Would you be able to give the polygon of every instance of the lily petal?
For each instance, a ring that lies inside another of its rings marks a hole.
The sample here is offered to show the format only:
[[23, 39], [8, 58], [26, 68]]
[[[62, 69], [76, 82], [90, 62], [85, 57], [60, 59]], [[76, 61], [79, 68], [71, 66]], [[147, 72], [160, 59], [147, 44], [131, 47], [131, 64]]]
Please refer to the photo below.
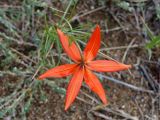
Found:
[[131, 68], [131, 65], [126, 65], [115, 61], [109, 60], [95, 60], [97, 61], [92, 61], [87, 64], [89, 69], [92, 70], [94, 70], [100, 72], [114, 72], [122, 70], [125, 70]]
[[86, 83], [91, 89], [93, 91], [97, 94], [98, 94], [98, 95], [105, 105], [106, 103], [107, 105], [107, 102], [105, 92], [102, 86], [102, 85], [98, 79], [95, 74], [93, 74], [90, 70], [86, 69], [85, 70], [84, 79]]
[[85, 61], [89, 61], [93, 60], [96, 56], [100, 46], [100, 40], [101, 38], [100, 29], [99, 25], [97, 25], [89, 40], [89, 41], [86, 46], [84, 50], [84, 57]]
[[58, 66], [47, 71], [43, 74], [42, 75], [41, 74], [39, 78], [40, 80], [45, 78], [56, 77], [58, 78], [67, 76], [73, 73], [77, 66], [77, 64], [66, 64], [64, 65]]
[[83, 68], [78, 67], [69, 83], [67, 90], [66, 97], [65, 106], [65, 110], [67, 110], [71, 104], [75, 99], [78, 94], [79, 91], [82, 84], [84, 73], [84, 72]]
[[57, 32], [62, 45], [62, 46], [67, 54], [73, 61], [77, 62], [81, 60], [81, 57], [80, 52], [78, 48], [74, 42], [74, 41], [71, 43], [69, 43], [68, 37], [59, 29], [57, 29]]

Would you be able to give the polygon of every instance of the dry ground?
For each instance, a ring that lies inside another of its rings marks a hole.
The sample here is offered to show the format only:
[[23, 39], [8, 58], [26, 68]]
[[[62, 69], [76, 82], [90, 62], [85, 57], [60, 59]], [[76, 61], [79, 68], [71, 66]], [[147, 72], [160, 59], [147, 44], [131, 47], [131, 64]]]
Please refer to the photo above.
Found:
[[[0, 103], [0, 113], [1, 119], [8, 120], [16, 119], [39, 120], [160, 120], [160, 48], [158, 47], [148, 50], [145, 47], [150, 40], [145, 25], [146, 23], [154, 35], [158, 35], [160, 31], [160, 19], [157, 18], [155, 10], [156, 5], [154, 0], [144, 0], [144, 2], [126, 2], [131, 6], [127, 8], [120, 7], [112, 0], [105, 1], [91, 0], [86, 1], [82, 0], [71, 6], [66, 16], [72, 15], [70, 22], [73, 28], [73, 29], [82, 28], [82, 31], [90, 33], [95, 24], [99, 24], [101, 26], [102, 38], [101, 48], [97, 59], [110, 59], [110, 57], [126, 64], [130, 64], [134, 67], [128, 71], [125, 71], [113, 73], [98, 74], [106, 91], [109, 105], [104, 107], [98, 97], [84, 84], [76, 100], [68, 111], [64, 111], [65, 89], [67, 86], [67, 82], [65, 78], [60, 80], [56, 79], [50, 79], [46, 82], [35, 82], [37, 76], [42, 72], [40, 71], [51, 67], [50, 63], [41, 67], [39, 53], [42, 41], [44, 38], [43, 33], [46, 28], [45, 23], [46, 21], [50, 25], [58, 21], [59, 19], [49, 8], [55, 8], [64, 11], [69, 2], [66, 2], [46, 0], [40, 2], [45, 3], [45, 6], [35, 6], [38, 4], [32, 6], [29, 0], [25, 3], [18, 0], [14, 1], [8, 0], [6, 1], [0, 1], [0, 11], [5, 16], [0, 17], [0, 30], [2, 34], [0, 34], [1, 51], [0, 52], [0, 94], [1, 98]], [[55, 63], [58, 61], [56, 44], [55, 43], [50, 46], [54, 53], [49, 53], [48, 60], [55, 59]], [[68, 61], [70, 59], [63, 53], [61, 59], [61, 64]], [[29, 18], [27, 17], [26, 8], [27, 8], [29, 12], [31, 6], [33, 7]], [[79, 43], [83, 49], [86, 40], [80, 40]], [[26, 15], [14, 16], [17, 12], [24, 12]], [[39, 14], [43, 14], [48, 15], [45, 22], [44, 17], [38, 17]], [[6, 108], [14, 107], [4, 115]], [[61, 17], [65, 13], [58, 12]], [[89, 36], [77, 38], [79, 39], [83, 38], [87, 39]], [[4, 17], [8, 23], [1, 20]], [[37, 15], [36, 10], [41, 11]], [[50, 84], [54, 81], [53, 86]], [[132, 12], [128, 10], [132, 8]], [[13, 106], [11, 102], [15, 102]], [[23, 90], [26, 93], [23, 95]], [[13, 13], [10, 11], [15, 10]]]

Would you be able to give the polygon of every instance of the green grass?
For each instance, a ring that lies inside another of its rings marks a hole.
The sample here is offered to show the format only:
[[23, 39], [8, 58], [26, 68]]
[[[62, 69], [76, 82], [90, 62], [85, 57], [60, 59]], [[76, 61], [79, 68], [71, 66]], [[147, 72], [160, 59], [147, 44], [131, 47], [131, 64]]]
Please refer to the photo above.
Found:
[[[16, 84], [10, 83], [13, 87], [13, 92], [5, 96], [1, 96], [0, 103], [0, 118], [4, 118], [6, 116], [11, 116], [12, 119], [16, 119], [18, 113], [15, 111], [20, 110], [19, 118], [24, 120], [27, 119], [26, 115], [30, 110], [33, 100], [34, 102], [34, 96], [39, 90], [41, 94], [40, 96], [41, 100], [45, 100], [45, 94], [41, 86], [44, 84], [48, 85], [54, 91], [65, 95], [65, 89], [57, 86], [55, 82], [51, 81], [47, 81], [43, 82], [37, 80], [38, 73], [42, 73], [46, 69], [53, 67], [60, 63], [60, 59], [62, 51], [62, 49], [56, 33], [56, 27], [58, 27], [65, 31], [71, 31], [71, 26], [68, 19], [68, 12], [75, 8], [76, 2], [71, 0], [66, 7], [62, 17], [57, 17], [58, 14], [62, 14], [61, 11], [56, 8], [51, 8], [45, 3], [40, 1], [34, 0], [25, 0], [19, 4], [21, 5], [16, 6], [12, 6], [8, 9], [0, 8], [0, 23], [4, 29], [0, 32], [0, 36], [2, 39], [0, 46], [1, 52], [4, 56], [0, 63], [0, 68], [2, 69], [0, 73], [2, 77], [6, 74], [14, 74], [19, 76], [20, 80]], [[18, 54], [14, 50], [21, 49], [21, 43], [25, 47], [31, 47], [32, 45], [36, 46], [36, 50], [30, 50], [26, 52], [26, 56], [23, 52], [19, 52], [23, 55]], [[48, 19], [49, 19], [48, 14], [44, 9], [49, 9], [53, 15], [60, 22], [55, 22], [51, 24]], [[27, 56], [29, 60], [27, 66], [18, 67], [20, 66], [14, 66], [14, 64], [23, 60]], [[58, 61], [55, 62], [53, 47], [58, 51], [58, 58], [57, 56]], [[35, 58], [37, 62], [29, 65]], [[22, 23], [21, 27], [17, 27], [19, 23]], [[38, 24], [39, 23], [45, 23], [44, 25]], [[23, 86], [27, 86], [24, 89]], [[64, 29], [61, 28], [66, 28]]]
[[[59, 40], [57, 34], [56, 29], [59, 28], [68, 35], [71, 41], [76, 40], [74, 41], [83, 40], [87, 40], [89, 34], [83, 28], [94, 27], [92, 24], [88, 23], [79, 26], [73, 29], [70, 23], [72, 18], [75, 14], [75, 8], [78, 1], [71, 0], [63, 7], [64, 11], [56, 8], [50, 7], [47, 3], [36, 0], [24, 0], [16, 6], [12, 6], [7, 9], [5, 7], [0, 9], [0, 23], [4, 29], [0, 32], [0, 36], [2, 39], [0, 46], [1, 52], [3, 54], [3, 58], [0, 63], [0, 69], [1, 67], [0, 75], [2, 78], [6, 74], [13, 74], [19, 77], [20, 81], [19, 79], [16, 83], [10, 83], [11, 86], [13, 86], [13, 90], [11, 93], [0, 97], [0, 118], [4, 118], [5, 116], [9, 116], [13, 119], [17, 119], [17, 114], [20, 119], [25, 120], [27, 119], [26, 115], [29, 112], [37, 92], [40, 92], [40, 100], [45, 101], [46, 97], [45, 93], [41, 87], [42, 85], [46, 85], [50, 87], [53, 91], [61, 94], [65, 94], [65, 89], [58, 86], [55, 82], [47, 80], [42, 82], [37, 80], [38, 75], [42, 73], [47, 69], [54, 67], [61, 63], [62, 48]], [[46, 9], [48, 9], [55, 21], [51, 22]], [[24, 50], [25, 54], [22, 50], [28, 47], [32, 49]], [[22, 61], [26, 61], [27, 59], [27, 63], [22, 63]], [[19, 65], [14, 66], [16, 62]], [[20, 115], [16, 112], [19, 111]], [[22, 87], [25, 86], [25, 88]]]
[[[87, 41], [89, 37], [91, 32], [90, 30], [95, 27], [95, 24], [88, 22], [81, 24], [81, 23], [74, 27], [71, 25], [72, 19], [76, 14], [75, 11], [78, 0], [68, 0], [67, 2], [61, 9], [51, 6], [45, 2], [37, 0], [23, 0], [22, 2], [18, 2], [16, 6], [14, 4], [7, 8], [2, 6], [0, 9], [0, 72], [0, 76], [3, 80], [2, 81], [7, 81], [5, 84], [5, 88], [11, 89], [10, 93], [0, 97], [0, 119], [9, 116], [13, 119], [27, 120], [27, 115], [30, 111], [37, 94], [38, 93], [40, 101], [44, 101], [48, 98], [43, 88], [44, 85], [48, 86], [51, 90], [60, 94], [65, 95], [66, 91], [64, 88], [59, 86], [59, 83], [64, 82], [68, 83], [69, 79], [60, 79], [53, 81], [46, 79], [43, 81], [38, 81], [37, 78], [41, 73], [62, 63], [62, 57], [64, 62], [65, 61], [69, 63], [72, 61], [68, 57], [63, 55], [63, 50], [57, 35], [56, 29], [59, 28], [65, 33], [69, 36], [70, 42], [75, 41], [80, 43], [79, 46]], [[160, 44], [160, 35], [154, 35], [146, 24], [144, 24], [145, 30], [151, 41], [151, 42], [146, 45], [146, 48], [151, 49]], [[126, 2], [116, 2], [116, 7], [119, 7], [126, 11], [132, 12], [133, 7], [130, 2]], [[17, 81], [8, 81], [5, 79], [6, 75], [11, 76], [16, 76]], [[137, 89], [136, 87], [126, 83], [122, 81], [116, 83], [131, 87], [132, 88]], [[100, 53], [101, 57], [108, 60], [108, 56], [103, 53]], [[115, 82], [117, 80], [108, 77], [107, 79]], [[80, 48], [84, 48], [83, 44]], [[108, 85], [105, 87], [109, 89]], [[104, 44], [105, 48], [107, 46]], [[159, 12], [157, 9], [157, 13]]]

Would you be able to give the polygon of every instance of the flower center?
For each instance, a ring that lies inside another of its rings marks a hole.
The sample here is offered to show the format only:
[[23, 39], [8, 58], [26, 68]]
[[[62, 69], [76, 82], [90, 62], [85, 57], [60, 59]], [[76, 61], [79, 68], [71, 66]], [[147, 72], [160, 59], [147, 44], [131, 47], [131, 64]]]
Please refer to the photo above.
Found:
[[86, 63], [83, 61], [82, 61], [78, 64], [81, 66], [85, 66]]
[[86, 66], [86, 62], [83, 60], [82, 59], [79, 63], [80, 68], [81, 67], [85, 67]]

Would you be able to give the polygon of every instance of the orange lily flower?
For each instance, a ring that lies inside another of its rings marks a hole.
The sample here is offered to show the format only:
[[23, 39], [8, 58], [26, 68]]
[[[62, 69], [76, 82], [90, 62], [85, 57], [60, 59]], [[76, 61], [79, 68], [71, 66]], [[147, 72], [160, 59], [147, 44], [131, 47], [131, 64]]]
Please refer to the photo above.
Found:
[[65, 110], [67, 110], [71, 104], [75, 99], [81, 87], [83, 80], [83, 79], [90, 88], [93, 91], [98, 95], [104, 104], [108, 104], [107, 103], [105, 92], [102, 86], [97, 77], [92, 71], [105, 72], [113, 72], [127, 69], [131, 67], [131, 65], [126, 65], [115, 61], [109, 60], [97, 60], [93, 61], [93, 60], [96, 56], [100, 47], [100, 41], [101, 37], [100, 32], [100, 27], [97, 25], [88, 42], [84, 50], [82, 55], [79, 49], [73, 41], [70, 45], [68, 38], [61, 30], [57, 29], [57, 32], [63, 48], [67, 54], [74, 62], [74, 64], [67, 64], [58, 66], [47, 71], [39, 77], [40, 80], [46, 78], [54, 77], [58, 78], [67, 76], [73, 74], [73, 76], [69, 83], [66, 94], [65, 106]]

